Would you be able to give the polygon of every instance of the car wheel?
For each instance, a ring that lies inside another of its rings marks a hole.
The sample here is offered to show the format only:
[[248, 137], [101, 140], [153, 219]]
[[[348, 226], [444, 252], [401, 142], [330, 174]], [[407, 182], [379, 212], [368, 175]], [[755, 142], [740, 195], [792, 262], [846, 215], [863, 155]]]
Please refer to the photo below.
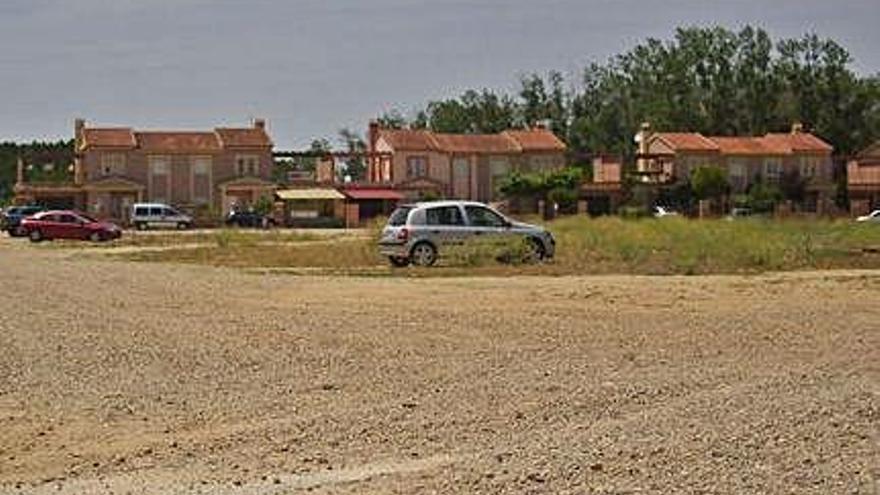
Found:
[[92, 232], [89, 237], [89, 241], [96, 243], [104, 241], [104, 237], [102, 236], [100, 232]]
[[41, 231], [37, 229], [35, 229], [28, 234], [29, 240], [32, 242], [39, 242], [43, 240], [45, 240]]
[[19, 226], [10, 231], [10, 235], [16, 237], [23, 237], [27, 235], [27, 233], [24, 227]]
[[437, 254], [436, 248], [428, 242], [420, 242], [412, 248], [410, 259], [414, 265], [426, 267], [431, 266], [436, 262]]
[[142, 222], [136, 222], [135, 225], [136, 230], [140, 230], [141, 231], [146, 230], [147, 226], [146, 223]]
[[538, 263], [544, 260], [546, 253], [543, 244], [538, 240], [534, 238], [527, 238], [525, 241], [526, 246], [523, 255], [523, 262], [528, 263]]
[[190, 224], [189, 224], [185, 222], [180, 222], [179, 224], [178, 222], [177, 228], [180, 230], [186, 230], [190, 228]]
[[388, 258], [391, 265], [396, 268], [402, 268], [407, 266], [410, 264], [410, 260], [408, 258], [396, 256], [389, 256]]

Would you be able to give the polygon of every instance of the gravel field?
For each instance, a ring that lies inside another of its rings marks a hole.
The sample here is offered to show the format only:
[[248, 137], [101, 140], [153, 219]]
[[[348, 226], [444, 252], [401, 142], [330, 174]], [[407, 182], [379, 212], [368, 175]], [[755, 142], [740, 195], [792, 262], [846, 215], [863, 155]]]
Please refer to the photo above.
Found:
[[539, 493], [876, 494], [880, 488], [880, 272], [846, 271], [699, 277], [334, 278], [252, 274], [208, 267], [105, 261], [63, 250], [33, 249], [26, 242], [0, 239], [0, 275], [4, 300], [0, 317], [0, 493], [106, 494], [202, 493], [235, 494]]

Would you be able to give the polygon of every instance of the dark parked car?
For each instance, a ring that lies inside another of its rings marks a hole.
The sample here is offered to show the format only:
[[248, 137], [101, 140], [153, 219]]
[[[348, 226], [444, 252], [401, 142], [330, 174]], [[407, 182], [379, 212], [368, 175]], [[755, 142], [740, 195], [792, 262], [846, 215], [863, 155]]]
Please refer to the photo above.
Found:
[[227, 226], [259, 228], [270, 228], [275, 226], [275, 221], [270, 217], [256, 212], [240, 211], [234, 211], [229, 213], [225, 222]]
[[3, 230], [7, 231], [10, 236], [15, 237], [25, 236], [25, 234], [21, 227], [21, 221], [25, 218], [45, 210], [43, 207], [34, 205], [30, 206], [12, 206], [5, 210], [0, 218], [0, 222]]
[[89, 240], [93, 242], [101, 242], [119, 238], [122, 234], [121, 229], [114, 224], [98, 220], [80, 212], [64, 210], [42, 212], [23, 220], [21, 225], [24, 232], [32, 242], [38, 242], [43, 240], [62, 239], [72, 239]]

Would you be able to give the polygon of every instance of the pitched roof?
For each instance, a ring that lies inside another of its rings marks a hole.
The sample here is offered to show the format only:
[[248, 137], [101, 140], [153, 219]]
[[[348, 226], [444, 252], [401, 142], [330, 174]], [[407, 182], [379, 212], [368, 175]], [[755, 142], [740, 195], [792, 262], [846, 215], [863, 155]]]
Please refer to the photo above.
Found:
[[718, 152], [729, 155], [784, 155], [809, 152], [828, 153], [833, 150], [832, 146], [811, 133], [800, 132], [796, 133], [771, 133], [758, 137], [704, 136], [699, 133], [655, 133], [652, 139], [660, 139], [675, 151]]
[[805, 132], [799, 132], [795, 133], [769, 133], [764, 136], [764, 140], [769, 144], [780, 148], [785, 147], [794, 152], [829, 152], [833, 151], [833, 147], [828, 143], [811, 133]]
[[215, 131], [221, 142], [224, 147], [270, 147], [274, 145], [265, 130], [261, 128], [216, 128]]
[[662, 140], [676, 151], [703, 151], [710, 152], [719, 150], [718, 145], [701, 134], [697, 133], [655, 133], [653, 138]]
[[519, 130], [510, 130], [495, 134], [468, 134], [440, 133], [423, 130], [401, 130], [381, 129], [380, 138], [384, 139], [387, 144], [396, 150], [403, 151], [433, 151], [451, 153], [478, 153], [501, 154], [540, 151], [564, 151], [567, 146], [550, 131], [543, 129]]
[[177, 131], [173, 132], [159, 131], [150, 131], [146, 132], [136, 132], [135, 135], [139, 148], [148, 151], [181, 151], [204, 152], [215, 152], [221, 150], [221, 144], [217, 136], [214, 132], [209, 132]]
[[717, 144], [721, 153], [727, 155], [765, 155], [786, 154], [786, 150], [769, 145], [772, 143], [765, 143], [765, 139], [758, 137], [711, 137], [710, 140]]
[[396, 150], [407, 151], [419, 151], [423, 150], [430, 151], [440, 151], [440, 146], [434, 138], [434, 133], [429, 131], [417, 130], [402, 130], [384, 129], [380, 131], [380, 138], [384, 139], [389, 145]]
[[552, 131], [545, 129], [532, 129], [528, 130], [508, 130], [501, 133], [513, 139], [523, 151], [566, 151], [566, 146]]
[[447, 134], [435, 133], [434, 138], [439, 144], [442, 151], [453, 153], [490, 153], [497, 154], [516, 153], [521, 151], [520, 146], [513, 140], [501, 134]]
[[258, 121], [253, 128], [217, 128], [205, 131], [136, 131], [127, 127], [110, 128], [82, 127], [82, 140], [78, 147], [82, 150], [92, 147], [128, 148], [139, 148], [147, 151], [164, 152], [216, 152], [226, 148], [270, 148], [274, 145], [265, 130], [263, 121]]
[[82, 148], [90, 146], [133, 148], [137, 145], [134, 134], [131, 128], [85, 128], [83, 131], [83, 139]]

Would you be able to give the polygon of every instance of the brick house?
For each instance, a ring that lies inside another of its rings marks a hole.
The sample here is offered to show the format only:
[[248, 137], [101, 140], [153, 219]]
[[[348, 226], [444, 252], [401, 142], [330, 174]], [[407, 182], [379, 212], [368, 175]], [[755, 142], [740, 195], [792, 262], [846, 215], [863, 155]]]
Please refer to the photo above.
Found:
[[75, 154], [72, 182], [60, 184], [27, 183], [20, 170], [15, 190], [19, 202], [35, 202], [85, 210], [106, 218], [126, 221], [130, 204], [141, 201], [166, 203], [190, 210], [203, 209], [228, 211], [233, 205], [250, 204], [263, 195], [271, 196], [276, 186], [270, 181], [273, 162], [273, 144], [267, 133], [264, 120], [255, 120], [251, 128], [218, 128], [208, 131], [140, 131], [129, 128], [88, 127], [83, 119], [75, 122]]
[[852, 213], [859, 215], [868, 213], [874, 209], [880, 208], [880, 140], [861, 152], [847, 164], [847, 188]]
[[795, 172], [806, 181], [806, 196], [802, 207], [811, 212], [829, 202], [834, 194], [832, 146], [813, 134], [803, 131], [800, 125], [795, 124], [790, 133], [769, 133], [763, 136], [751, 137], [708, 137], [698, 133], [682, 133], [652, 132], [649, 125], [645, 124], [638, 136], [639, 150], [636, 172], [647, 182], [672, 183], [687, 177], [698, 166], [717, 166], [726, 171], [728, 182], [734, 194], [744, 193], [755, 181], [779, 182], [785, 174]]
[[552, 132], [543, 128], [523, 130], [509, 130], [494, 134], [451, 134], [420, 130], [396, 130], [380, 128], [377, 123], [371, 123], [368, 135], [371, 157], [368, 164], [367, 179], [372, 184], [386, 184], [412, 198], [431, 193], [444, 197], [487, 202], [496, 199], [498, 180], [512, 171], [531, 172], [548, 171], [564, 168], [566, 147]]

